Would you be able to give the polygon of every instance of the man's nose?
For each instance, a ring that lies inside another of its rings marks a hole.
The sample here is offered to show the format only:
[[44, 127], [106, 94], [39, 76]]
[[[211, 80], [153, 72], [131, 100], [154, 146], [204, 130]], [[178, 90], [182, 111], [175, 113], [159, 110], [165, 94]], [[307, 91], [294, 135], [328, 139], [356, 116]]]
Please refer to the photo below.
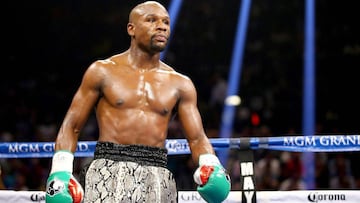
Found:
[[160, 22], [157, 23], [156, 27], [158, 30], [167, 31], [169, 29], [169, 25], [168, 25], [165, 23], [160, 21]]

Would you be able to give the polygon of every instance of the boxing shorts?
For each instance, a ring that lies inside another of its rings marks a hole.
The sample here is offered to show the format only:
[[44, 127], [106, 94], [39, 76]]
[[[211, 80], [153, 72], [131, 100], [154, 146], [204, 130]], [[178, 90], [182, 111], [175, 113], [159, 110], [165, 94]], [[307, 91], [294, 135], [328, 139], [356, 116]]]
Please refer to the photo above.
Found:
[[167, 150], [163, 148], [145, 146], [141, 145], [124, 145], [107, 142], [97, 142], [94, 157], [85, 173], [85, 192], [84, 203], [120, 203], [143, 202], [172, 203], [177, 202], [177, 193], [175, 180], [173, 174], [167, 168]]

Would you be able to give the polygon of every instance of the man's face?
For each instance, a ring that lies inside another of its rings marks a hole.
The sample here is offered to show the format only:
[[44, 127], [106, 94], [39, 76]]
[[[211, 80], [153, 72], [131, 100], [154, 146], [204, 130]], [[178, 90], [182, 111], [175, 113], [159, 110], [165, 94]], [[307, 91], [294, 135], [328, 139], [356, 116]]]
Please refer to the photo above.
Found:
[[[162, 7], [155, 4], [151, 4], [142, 6], [136, 10], [131, 22], [128, 23], [133, 25], [133, 27], [130, 26], [131, 29], [129, 33], [133, 37], [140, 48], [144, 49], [149, 52], [154, 53], [160, 52], [164, 50], [167, 44], [170, 33], [170, 19], [167, 11]], [[129, 25], [128, 26], [129, 31]]]

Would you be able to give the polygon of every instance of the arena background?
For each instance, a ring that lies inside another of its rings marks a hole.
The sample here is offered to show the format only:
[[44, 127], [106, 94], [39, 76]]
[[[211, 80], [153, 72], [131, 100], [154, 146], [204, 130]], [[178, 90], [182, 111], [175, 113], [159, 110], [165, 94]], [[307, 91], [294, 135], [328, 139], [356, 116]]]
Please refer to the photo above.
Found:
[[[128, 49], [129, 39], [126, 32], [127, 16], [131, 8], [141, 1], [120, 0], [54, 1], [3, 1], [2, 35], [3, 61], [0, 85], [1, 94], [0, 123], [1, 142], [20, 141], [54, 141], [56, 133], [87, 66], [94, 60], [104, 58]], [[304, 23], [304, 1], [295, 0], [262, 1], [254, 0], [251, 6], [243, 65], [243, 70], [239, 93], [242, 99], [234, 123], [234, 137], [301, 135], [302, 102]], [[358, 81], [357, 74], [360, 63], [360, 32], [358, 24], [359, 15], [355, 1], [340, 2], [336, 1], [316, 0], [316, 134], [359, 134], [358, 117], [360, 111], [358, 93]], [[218, 137], [222, 107], [220, 103], [212, 103], [212, 90], [221, 85], [219, 76], [226, 81], [230, 65], [240, 1], [236, 0], [221, 1], [217, 0], [184, 0], [176, 25], [172, 31], [172, 39], [164, 61], [179, 71], [190, 76], [198, 89], [199, 105], [208, 137]], [[316, 188], [321, 189], [360, 189], [359, 152], [347, 152], [345, 153], [316, 153]], [[257, 151], [254, 157], [260, 167], [256, 172], [259, 181], [257, 186], [259, 190], [287, 190], [294, 189], [283, 184], [293, 174], [302, 173], [302, 167], [298, 153]], [[50, 158], [33, 159], [1, 159], [3, 189], [14, 190], [43, 190], [49, 170]], [[193, 164], [187, 155], [170, 157], [169, 167], [175, 173], [179, 190], [194, 190], [195, 186], [192, 180]], [[95, 140], [97, 135], [96, 123], [92, 114], [79, 140]], [[184, 138], [176, 119], [171, 124], [169, 130], [169, 138]], [[233, 177], [238, 177], [238, 170], [230, 153], [228, 169]], [[76, 162], [76, 174], [89, 159], [78, 158]], [[344, 181], [334, 180], [339, 174], [345, 174]], [[239, 189], [238, 182], [233, 182], [233, 190]], [[170, 1], [158, 1], [168, 7]], [[272, 180], [264, 180], [268, 173]], [[270, 164], [274, 169], [266, 168]]]

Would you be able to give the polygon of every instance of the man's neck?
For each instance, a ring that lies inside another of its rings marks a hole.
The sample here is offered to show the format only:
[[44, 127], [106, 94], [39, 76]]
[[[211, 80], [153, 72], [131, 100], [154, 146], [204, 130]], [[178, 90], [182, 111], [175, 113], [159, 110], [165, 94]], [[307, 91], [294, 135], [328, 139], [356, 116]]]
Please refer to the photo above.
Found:
[[149, 53], [139, 49], [140, 48], [130, 48], [128, 51], [128, 61], [131, 66], [135, 69], [152, 70], [150, 69], [158, 68], [160, 63], [160, 53], [152, 54]]

